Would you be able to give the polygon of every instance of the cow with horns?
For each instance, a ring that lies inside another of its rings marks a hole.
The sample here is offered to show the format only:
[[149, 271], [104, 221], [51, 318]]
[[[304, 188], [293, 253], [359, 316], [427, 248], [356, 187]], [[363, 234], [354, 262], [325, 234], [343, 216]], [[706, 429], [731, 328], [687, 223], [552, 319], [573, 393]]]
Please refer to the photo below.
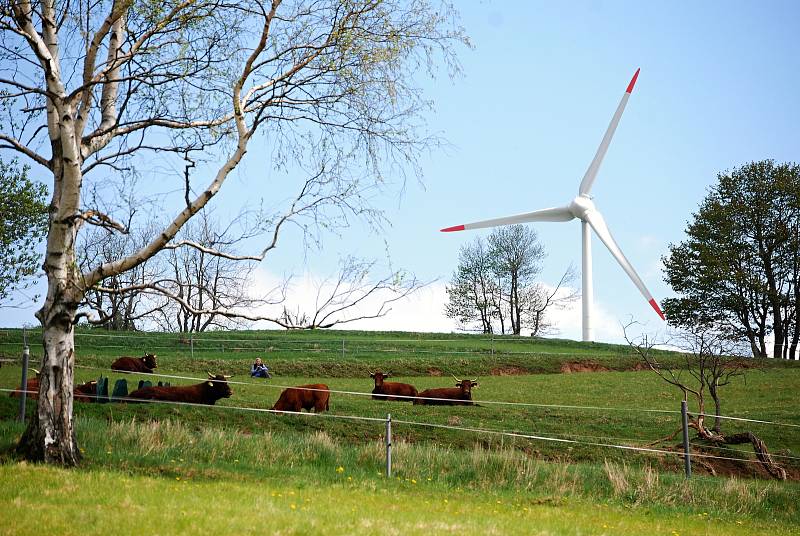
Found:
[[329, 400], [330, 394], [329, 387], [324, 384], [310, 384], [284, 389], [271, 410], [282, 411], [299, 412], [304, 409], [310, 412], [313, 407], [315, 413], [329, 410]]
[[390, 372], [384, 373], [377, 371], [373, 373], [370, 373], [370, 377], [374, 379], [374, 386], [372, 399], [376, 400], [397, 401], [396, 400], [410, 402], [418, 393], [417, 389], [412, 385], [406, 383], [394, 382], [385, 382], [384, 380], [390, 376]]
[[144, 401], [151, 400], [211, 405], [215, 404], [218, 399], [230, 397], [233, 393], [227, 381], [232, 377], [220, 374], [214, 375], [208, 371], [208, 379], [199, 384], [184, 386], [158, 386], [144, 387], [136, 390], [129, 394], [128, 398]]
[[456, 381], [456, 387], [452, 388], [433, 388], [422, 391], [414, 401], [414, 405], [474, 405], [471, 396], [471, 389], [479, 386], [477, 380], [461, 380], [454, 376], [453, 377]]
[[112, 370], [121, 372], [152, 373], [157, 367], [156, 354], [145, 353], [144, 356], [138, 358], [130, 357], [121, 357], [114, 361], [111, 366]]

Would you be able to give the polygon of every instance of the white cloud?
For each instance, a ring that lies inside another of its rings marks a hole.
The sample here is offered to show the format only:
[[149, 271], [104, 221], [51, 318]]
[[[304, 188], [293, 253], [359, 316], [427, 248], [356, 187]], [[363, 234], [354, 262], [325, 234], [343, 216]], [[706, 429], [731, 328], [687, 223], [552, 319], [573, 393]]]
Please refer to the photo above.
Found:
[[[421, 289], [407, 298], [391, 305], [391, 311], [381, 318], [359, 320], [349, 323], [339, 325], [339, 329], [356, 329], [374, 331], [454, 332], [458, 330], [457, 323], [444, 315], [444, 308], [447, 298], [444, 282], [435, 282]], [[287, 297], [286, 306], [291, 310], [298, 308], [305, 312], [314, 311], [317, 298], [317, 290], [322, 278], [308, 272], [294, 279]], [[582, 335], [581, 300], [576, 300], [565, 308], [551, 311], [550, 318], [557, 331], [556, 337], [581, 340]], [[594, 305], [593, 323], [595, 340], [616, 343], [624, 342], [620, 320], [597, 301]], [[281, 284], [281, 278], [264, 270], [257, 270], [253, 288], [259, 292], [264, 292]], [[260, 314], [278, 315], [282, 309], [282, 305], [259, 309]], [[258, 322], [256, 328], [276, 327], [266, 322]], [[371, 304], [361, 308], [361, 312], [368, 311], [370, 306], [375, 308], [375, 300]], [[559, 292], [566, 294], [574, 289], [563, 289]]]
[[[355, 329], [377, 331], [451, 332], [457, 330], [454, 321], [444, 316], [443, 311], [446, 295], [444, 283], [435, 282], [422, 288], [411, 295], [388, 306], [390, 310], [382, 317], [358, 320], [338, 325], [339, 329]], [[282, 304], [262, 307], [254, 311], [257, 315], [279, 316], [284, 306], [290, 311], [298, 311], [309, 314], [317, 310], [318, 296], [325, 296], [325, 291], [332, 287], [333, 282], [306, 271], [302, 276], [294, 277], [287, 288], [286, 302]], [[254, 272], [253, 293], [262, 295], [282, 285], [282, 278], [260, 269]], [[348, 313], [350, 317], [373, 313], [378, 310], [381, 301], [389, 297], [388, 293], [377, 293], [360, 307]], [[274, 328], [275, 324], [264, 321], [256, 322], [256, 328]]]
[[[578, 298], [563, 309], [553, 309], [549, 314], [549, 318], [553, 325], [558, 332], [557, 337], [575, 340], [582, 340], [582, 301]], [[622, 332], [619, 320], [599, 303], [595, 300], [592, 317], [594, 336], [594, 341], [617, 342], [622, 341]], [[559, 293], [567, 294], [575, 289], [562, 289]]]

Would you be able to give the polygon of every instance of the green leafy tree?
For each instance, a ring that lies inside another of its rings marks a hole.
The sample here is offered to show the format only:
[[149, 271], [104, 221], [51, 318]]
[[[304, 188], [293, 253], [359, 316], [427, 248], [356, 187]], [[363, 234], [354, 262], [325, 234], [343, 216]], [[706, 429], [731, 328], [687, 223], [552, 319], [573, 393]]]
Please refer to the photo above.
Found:
[[671, 323], [686, 328], [710, 325], [733, 340], [747, 341], [754, 356], [768, 356], [767, 340], [771, 334], [774, 339], [772, 357], [795, 358], [800, 328], [798, 321], [800, 225], [800, 166], [793, 164], [778, 164], [768, 160], [750, 163], [718, 176], [718, 182], [711, 190], [687, 227], [685, 241], [669, 246], [669, 253], [664, 259], [666, 280], [680, 296], [665, 300], [665, 310]]
[[47, 192], [45, 185], [33, 182], [28, 178], [28, 167], [18, 167], [16, 159], [8, 163], [0, 160], [0, 225], [0, 306], [6, 303], [15, 291], [27, 288], [32, 282], [32, 277], [41, 266], [42, 254], [35, 249], [47, 233], [47, 206], [45, 200]]

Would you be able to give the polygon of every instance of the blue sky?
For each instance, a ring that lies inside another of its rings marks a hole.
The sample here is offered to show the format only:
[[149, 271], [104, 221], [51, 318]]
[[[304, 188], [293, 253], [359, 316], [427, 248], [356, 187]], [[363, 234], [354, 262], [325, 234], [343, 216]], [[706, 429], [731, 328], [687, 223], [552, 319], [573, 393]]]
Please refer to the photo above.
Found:
[[[446, 284], [456, 264], [459, 247], [484, 231], [445, 234], [437, 231], [442, 227], [564, 204], [572, 199], [633, 72], [641, 67], [641, 74], [593, 188], [594, 199], [619, 244], [658, 301], [672, 294], [662, 279], [660, 259], [670, 242], [681, 241], [685, 225], [719, 172], [753, 160], [800, 161], [800, 40], [797, 35], [800, 7], [796, 2], [711, 2], [676, 4], [645, 2], [480, 2], [458, 2], [462, 23], [475, 48], [459, 51], [464, 75], [451, 82], [443, 76], [435, 82], [422, 82], [427, 95], [435, 101], [435, 111], [426, 117], [429, 129], [444, 136], [452, 147], [424, 158], [424, 187], [409, 181], [402, 196], [392, 195], [379, 202], [392, 224], [378, 235], [359, 223], [340, 236], [326, 236], [322, 250], [305, 254], [291, 230], [262, 270], [266, 275], [305, 271], [322, 275], [340, 255], [381, 256], [388, 244], [394, 265], [407, 268], [423, 279], [440, 278], [428, 294], [372, 326], [382, 329], [425, 329], [450, 331], [456, 327], [437, 310]], [[595, 304], [604, 321], [597, 334], [597, 340], [619, 341], [618, 322], [633, 317], [656, 329], [662, 324], [599, 240], [593, 242]], [[580, 268], [580, 223], [534, 224], [548, 255], [541, 279], [553, 283], [570, 263]], [[231, 211], [264, 185], [259, 151], [252, 150], [217, 202], [221, 212]], [[32, 310], [0, 310], [0, 326], [33, 322]], [[561, 317], [561, 335], [580, 338], [579, 315]]]

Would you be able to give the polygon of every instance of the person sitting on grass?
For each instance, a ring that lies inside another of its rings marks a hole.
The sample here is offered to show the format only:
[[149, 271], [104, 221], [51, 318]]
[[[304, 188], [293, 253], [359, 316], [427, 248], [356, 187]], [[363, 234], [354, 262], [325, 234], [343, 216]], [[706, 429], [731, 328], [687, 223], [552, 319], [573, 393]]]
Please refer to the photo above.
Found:
[[268, 367], [264, 364], [262, 362], [261, 358], [257, 358], [251, 367], [250, 376], [258, 378], [271, 378]]

